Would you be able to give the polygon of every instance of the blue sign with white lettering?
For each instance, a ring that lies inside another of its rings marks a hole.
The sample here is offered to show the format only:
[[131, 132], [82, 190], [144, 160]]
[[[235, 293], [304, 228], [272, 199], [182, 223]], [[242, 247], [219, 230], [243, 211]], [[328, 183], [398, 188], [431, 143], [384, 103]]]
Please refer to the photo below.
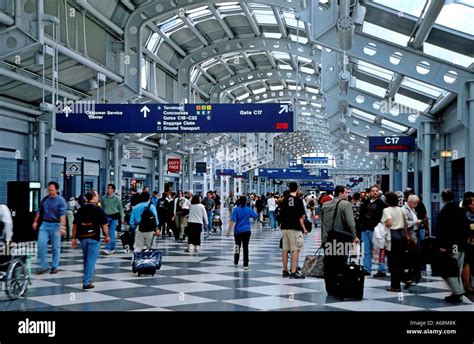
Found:
[[327, 165], [328, 163], [328, 157], [302, 157], [302, 163], [306, 165], [306, 164], [313, 165]]
[[116, 104], [92, 104], [88, 106], [81, 104], [66, 106], [56, 115], [56, 125], [58, 131], [68, 133], [218, 133], [223, 132], [227, 133], [236, 132], [293, 132], [293, 112], [288, 104], [268, 103], [257, 104]]
[[233, 176], [235, 174], [235, 170], [233, 169], [216, 169], [216, 175], [219, 176]]
[[288, 179], [297, 180], [320, 179], [329, 179], [331, 178], [328, 173], [328, 169], [316, 169], [294, 168], [284, 168], [266, 169], [260, 168], [262, 169], [258, 169], [258, 173], [259, 177], [265, 177], [273, 179]]
[[300, 183], [300, 187], [305, 188], [316, 188], [322, 191], [325, 191], [334, 190], [334, 184], [333, 182], [329, 182], [320, 181], [316, 182], [302, 182]]
[[369, 152], [413, 152], [416, 148], [415, 138], [412, 136], [389, 136], [385, 137], [369, 137]]

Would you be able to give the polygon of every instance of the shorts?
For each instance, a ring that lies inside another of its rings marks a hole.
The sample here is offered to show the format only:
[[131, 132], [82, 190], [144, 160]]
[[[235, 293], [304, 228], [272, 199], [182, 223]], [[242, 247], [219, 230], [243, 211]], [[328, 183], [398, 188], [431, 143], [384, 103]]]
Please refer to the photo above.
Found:
[[283, 236], [282, 237], [282, 246], [284, 251], [293, 251], [302, 250], [304, 247], [304, 240], [302, 231], [296, 230], [287, 230], [283, 229], [282, 232]]

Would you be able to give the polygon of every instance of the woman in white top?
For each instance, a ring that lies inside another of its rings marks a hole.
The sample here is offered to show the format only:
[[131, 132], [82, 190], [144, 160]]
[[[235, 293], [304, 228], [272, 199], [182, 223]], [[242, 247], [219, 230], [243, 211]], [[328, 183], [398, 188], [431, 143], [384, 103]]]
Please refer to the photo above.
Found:
[[385, 289], [388, 291], [397, 292], [401, 292], [402, 264], [402, 257], [404, 252], [405, 244], [407, 237], [405, 226], [405, 219], [403, 211], [398, 205], [398, 196], [392, 192], [387, 192], [385, 195], [387, 203], [389, 207], [384, 209], [381, 221], [386, 227], [390, 229], [391, 239], [391, 248], [388, 254], [388, 264], [391, 280], [391, 286]]
[[194, 245], [194, 252], [197, 253], [199, 252], [199, 247], [201, 243], [200, 238], [203, 224], [208, 225], [208, 217], [205, 208], [201, 203], [200, 197], [196, 195], [192, 198], [190, 207], [189, 208], [189, 212], [187, 230], [188, 241], [187, 246], [185, 252], [190, 253], [190, 245]]

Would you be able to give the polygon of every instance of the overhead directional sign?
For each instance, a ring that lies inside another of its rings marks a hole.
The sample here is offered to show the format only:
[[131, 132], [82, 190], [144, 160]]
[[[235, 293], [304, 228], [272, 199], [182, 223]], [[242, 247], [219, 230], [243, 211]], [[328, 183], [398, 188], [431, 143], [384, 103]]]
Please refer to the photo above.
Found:
[[233, 169], [216, 169], [216, 175], [219, 176], [233, 176], [235, 174], [235, 170]]
[[57, 130], [66, 133], [197, 133], [244, 132], [248, 133], [255, 132], [293, 132], [293, 113], [288, 104], [270, 103], [260, 104], [145, 104], [97, 104], [88, 109], [75, 110], [68, 106], [64, 107], [61, 112], [57, 112]]
[[412, 152], [416, 149], [415, 138], [411, 136], [388, 136], [384, 137], [369, 137], [369, 152]]
[[316, 169], [294, 168], [277, 168], [273, 169], [259, 168], [258, 173], [259, 177], [266, 177], [272, 179], [287, 179], [300, 180], [323, 179], [330, 179], [328, 169]]
[[334, 184], [333, 182], [321, 181], [316, 182], [312, 181], [314, 182], [301, 182], [300, 186], [303, 188], [314, 188], [324, 191], [334, 190]]
[[306, 165], [327, 165], [329, 160], [328, 157], [302, 157], [301, 159], [303, 164]]

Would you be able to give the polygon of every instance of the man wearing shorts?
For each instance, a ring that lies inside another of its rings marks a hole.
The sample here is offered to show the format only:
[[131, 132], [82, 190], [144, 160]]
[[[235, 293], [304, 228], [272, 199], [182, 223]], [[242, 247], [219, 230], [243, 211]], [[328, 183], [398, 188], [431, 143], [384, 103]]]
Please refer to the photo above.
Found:
[[[296, 182], [291, 182], [289, 185], [289, 192], [291, 193], [282, 200], [279, 206], [281, 210], [280, 211], [282, 235], [282, 251], [283, 273], [283, 277], [289, 277], [292, 279], [304, 279], [304, 277], [296, 270], [300, 251], [304, 248], [304, 242], [303, 233], [307, 234], [304, 224], [305, 209], [302, 199], [297, 194], [298, 186]], [[288, 272], [288, 252], [291, 252], [291, 273]]]

